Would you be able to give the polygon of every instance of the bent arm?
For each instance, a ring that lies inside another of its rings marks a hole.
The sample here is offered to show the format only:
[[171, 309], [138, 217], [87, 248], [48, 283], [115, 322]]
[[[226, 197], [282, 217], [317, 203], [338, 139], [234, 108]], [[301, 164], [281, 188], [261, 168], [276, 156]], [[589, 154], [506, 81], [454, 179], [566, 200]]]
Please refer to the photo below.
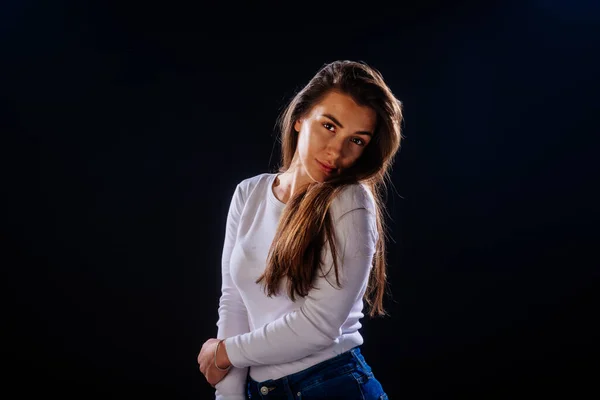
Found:
[[[364, 208], [357, 208], [342, 215], [334, 224], [341, 289], [336, 284], [333, 267], [325, 279], [319, 275], [315, 282], [315, 288], [310, 291], [301, 307], [262, 327], [253, 331], [228, 338], [224, 342], [228, 358], [233, 366], [240, 368], [256, 365], [270, 365], [290, 362], [306, 357], [331, 345], [341, 334], [341, 327], [348, 317], [354, 304], [362, 294], [369, 277], [378, 236], [374, 213]], [[326, 266], [332, 265], [331, 252], [326, 250]]]
[[[222, 284], [221, 295], [219, 301], [217, 328], [217, 339], [223, 339], [249, 332], [248, 315], [246, 307], [237, 287], [231, 278], [229, 266], [232, 250], [235, 245], [237, 233], [237, 228], [243, 207], [243, 200], [240, 186], [238, 185], [233, 196], [228, 213], [221, 265]], [[246, 400], [246, 379], [248, 368], [232, 368], [226, 376], [215, 385], [215, 400]]]

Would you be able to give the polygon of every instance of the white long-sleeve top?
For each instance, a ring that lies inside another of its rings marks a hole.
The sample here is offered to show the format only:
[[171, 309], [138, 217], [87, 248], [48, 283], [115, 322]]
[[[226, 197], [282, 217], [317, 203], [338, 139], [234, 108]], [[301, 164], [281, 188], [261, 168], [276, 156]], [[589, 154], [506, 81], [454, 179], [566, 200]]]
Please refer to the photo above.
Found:
[[270, 298], [264, 292], [263, 284], [254, 283], [266, 268], [267, 256], [276, 231], [281, 214], [285, 206], [273, 193], [273, 184], [277, 174], [265, 173], [242, 180], [236, 187], [229, 207], [222, 258], [222, 293], [219, 301], [217, 338], [223, 339], [232, 367], [227, 376], [215, 386], [216, 400], [245, 400], [245, 385], [247, 372], [256, 381], [275, 379], [298, 372], [342, 353], [364, 343], [360, 331], [363, 314], [363, 301], [378, 237], [373, 196], [364, 184], [349, 185], [334, 200], [330, 209], [334, 224], [341, 290], [337, 285], [331, 253], [326, 245], [323, 252], [323, 271], [329, 273], [324, 278], [319, 271], [312, 290], [304, 298], [297, 296], [295, 301], [290, 300], [283, 279], [279, 294]]

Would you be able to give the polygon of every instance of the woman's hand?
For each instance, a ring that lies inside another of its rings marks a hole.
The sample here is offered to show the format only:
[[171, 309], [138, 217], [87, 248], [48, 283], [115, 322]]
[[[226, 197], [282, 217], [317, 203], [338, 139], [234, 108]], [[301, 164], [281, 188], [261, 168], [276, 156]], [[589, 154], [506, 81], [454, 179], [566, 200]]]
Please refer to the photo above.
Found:
[[[214, 353], [219, 340], [214, 338], [210, 338], [203, 344], [197, 359], [200, 371], [205, 377], [209, 384], [213, 387], [225, 377], [229, 371], [221, 371], [216, 368], [214, 364]], [[226, 368], [231, 365], [227, 356], [224, 343], [220, 343], [219, 350], [217, 356], [217, 363], [220, 368]]]

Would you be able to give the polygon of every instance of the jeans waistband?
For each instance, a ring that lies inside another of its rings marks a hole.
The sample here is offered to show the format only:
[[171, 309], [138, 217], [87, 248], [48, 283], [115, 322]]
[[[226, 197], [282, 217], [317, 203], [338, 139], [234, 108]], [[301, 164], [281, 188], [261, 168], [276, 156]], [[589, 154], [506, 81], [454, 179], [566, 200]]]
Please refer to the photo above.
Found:
[[[248, 381], [252, 384], [271, 387], [286, 386], [295, 386], [297, 383], [302, 382], [325, 369], [332, 370], [346, 366], [349, 372], [357, 366], [355, 365], [361, 363], [361, 355], [360, 348], [357, 346], [345, 352], [326, 360], [293, 374], [273, 380], [269, 380], [258, 382], [248, 376]], [[345, 373], [346, 371], [340, 369], [339, 374]]]

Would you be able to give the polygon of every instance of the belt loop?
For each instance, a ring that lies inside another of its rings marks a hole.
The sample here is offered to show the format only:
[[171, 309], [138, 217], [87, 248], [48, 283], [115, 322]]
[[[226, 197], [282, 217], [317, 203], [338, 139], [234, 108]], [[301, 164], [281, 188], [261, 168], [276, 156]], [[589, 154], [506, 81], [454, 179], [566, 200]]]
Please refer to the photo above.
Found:
[[369, 371], [370, 369], [363, 357], [361, 356], [362, 354], [359, 349], [359, 347], [356, 347], [351, 350], [351, 352], [353, 356], [357, 362], [365, 371]]

